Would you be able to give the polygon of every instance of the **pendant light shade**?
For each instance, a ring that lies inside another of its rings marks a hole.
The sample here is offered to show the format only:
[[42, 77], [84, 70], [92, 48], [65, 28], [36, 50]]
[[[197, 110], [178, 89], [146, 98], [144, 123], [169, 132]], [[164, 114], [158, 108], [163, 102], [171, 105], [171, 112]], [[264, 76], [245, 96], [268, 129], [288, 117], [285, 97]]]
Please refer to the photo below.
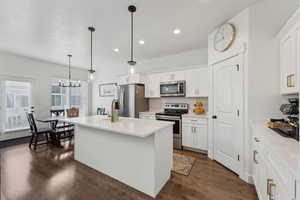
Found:
[[60, 80], [59, 82], [59, 86], [62, 87], [68, 87], [70, 88], [81, 87], [81, 85], [80, 81], [72, 81], [71, 78], [72, 78], [71, 75], [71, 59], [72, 55], [68, 54], [70, 55], [66, 55], [68, 56], [69, 66], [68, 68], [69, 72], [68, 79], [67, 81], [63, 80]]
[[90, 69], [88, 70], [89, 74], [89, 79], [92, 80], [94, 79], [94, 75], [95, 71], [93, 68], [93, 32], [95, 32], [95, 28], [91, 26], [92, 27], [88, 27], [89, 32], [90, 30], [91, 38], [91, 49], [90, 51], [91, 55], [90, 59], [91, 57], [90, 64]]
[[134, 29], [133, 25], [134, 27], [133, 15], [136, 11], [136, 7], [134, 5], [130, 5], [128, 8], [128, 10], [131, 14], [131, 54], [130, 61], [128, 61], [128, 63], [131, 67], [132, 66], [136, 65], [136, 61], [134, 61], [134, 49], [133, 45], [134, 39]]

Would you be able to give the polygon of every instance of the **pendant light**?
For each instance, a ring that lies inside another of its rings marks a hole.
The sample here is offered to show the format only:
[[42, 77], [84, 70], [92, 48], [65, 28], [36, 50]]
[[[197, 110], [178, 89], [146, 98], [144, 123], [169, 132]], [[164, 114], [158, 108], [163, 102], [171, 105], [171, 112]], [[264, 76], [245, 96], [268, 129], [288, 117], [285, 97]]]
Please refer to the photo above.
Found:
[[91, 64], [89, 71], [88, 69], [89, 75], [89, 79], [92, 80], [94, 79], [94, 75], [95, 71], [93, 68], [93, 32], [95, 32], [95, 28], [91, 26], [92, 27], [88, 27], [89, 32], [90, 30], [91, 36], [91, 57], [90, 66]]
[[130, 5], [128, 8], [128, 10], [131, 14], [131, 54], [130, 61], [128, 61], [128, 63], [131, 67], [130, 71], [132, 72], [130, 73], [134, 73], [134, 69], [133, 66], [136, 65], [136, 61], [133, 60], [134, 52], [133, 46], [134, 34], [133, 21], [134, 23], [133, 19], [133, 15], [135, 11], [136, 13], [136, 7], [134, 5]]
[[81, 87], [81, 85], [80, 81], [72, 81], [71, 78], [72, 78], [71, 75], [71, 59], [72, 55], [68, 54], [70, 55], [66, 55], [68, 56], [69, 64], [69, 72], [68, 81], [62, 80], [59, 81], [59, 86], [62, 87], [68, 87], [70, 88]]

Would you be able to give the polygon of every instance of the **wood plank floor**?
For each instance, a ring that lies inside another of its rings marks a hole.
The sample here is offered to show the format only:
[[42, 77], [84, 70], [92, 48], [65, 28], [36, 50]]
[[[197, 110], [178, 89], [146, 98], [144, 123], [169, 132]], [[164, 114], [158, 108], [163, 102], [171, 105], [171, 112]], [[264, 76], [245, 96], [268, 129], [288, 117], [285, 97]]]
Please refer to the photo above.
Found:
[[[78, 162], [73, 159], [73, 148], [67, 146], [63, 149], [51, 147], [41, 147], [36, 151], [32, 151], [25, 145], [19, 145], [2, 150], [0, 159], [1, 163], [1, 190], [2, 196], [1, 200], [103, 200], [147, 200], [153, 199], [121, 183]], [[189, 176], [183, 176], [172, 172], [172, 177], [159, 194], [156, 199], [161, 200], [258, 200], [254, 187], [242, 181], [234, 174], [215, 162], [208, 159], [206, 155], [184, 151], [176, 151], [178, 152], [195, 157], [196, 161]]]

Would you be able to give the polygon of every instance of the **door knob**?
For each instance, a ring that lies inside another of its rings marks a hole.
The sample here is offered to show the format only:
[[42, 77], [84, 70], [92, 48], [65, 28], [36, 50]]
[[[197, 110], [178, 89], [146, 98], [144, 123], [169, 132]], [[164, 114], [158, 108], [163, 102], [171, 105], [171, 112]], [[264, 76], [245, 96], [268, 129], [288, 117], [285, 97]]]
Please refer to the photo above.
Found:
[[212, 119], [217, 119], [217, 117], [218, 116], [214, 115], [213, 114]]

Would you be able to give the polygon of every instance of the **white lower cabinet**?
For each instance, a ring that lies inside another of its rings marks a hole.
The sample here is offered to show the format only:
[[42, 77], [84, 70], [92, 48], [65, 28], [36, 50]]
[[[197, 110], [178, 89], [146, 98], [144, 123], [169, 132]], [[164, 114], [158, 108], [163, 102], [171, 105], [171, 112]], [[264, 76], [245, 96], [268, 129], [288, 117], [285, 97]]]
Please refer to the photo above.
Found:
[[183, 118], [182, 127], [182, 143], [183, 147], [185, 147], [197, 150], [206, 151], [208, 150], [207, 145], [208, 141], [207, 137], [208, 133], [207, 124], [207, 119], [187, 118]]
[[140, 113], [139, 116], [140, 119], [155, 120], [156, 120], [155, 114], [145, 113]]
[[266, 150], [263, 144], [261, 144], [259, 139], [255, 137], [253, 144], [253, 160], [252, 158], [253, 166], [253, 178], [257, 193], [260, 200], [296, 200], [296, 178], [287, 172], [289, 170], [281, 169], [279, 164], [273, 160], [271, 153]]

